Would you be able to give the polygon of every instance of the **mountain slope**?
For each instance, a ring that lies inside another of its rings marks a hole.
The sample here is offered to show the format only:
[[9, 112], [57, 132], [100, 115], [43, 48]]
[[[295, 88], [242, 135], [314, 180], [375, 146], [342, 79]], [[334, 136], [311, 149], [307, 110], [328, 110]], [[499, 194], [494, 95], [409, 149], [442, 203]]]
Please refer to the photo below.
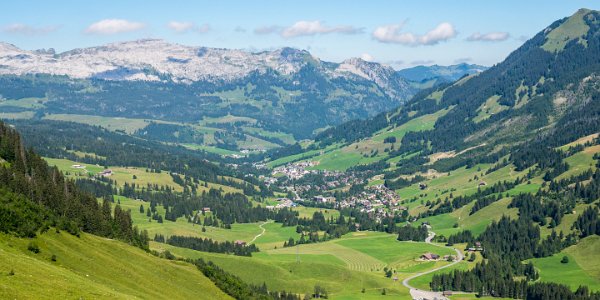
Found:
[[[477, 156], [477, 160], [505, 155], [526, 141], [534, 141], [531, 146], [556, 147], [596, 132], [600, 126], [600, 15], [597, 11], [581, 10], [571, 17], [557, 21], [545, 29], [508, 56], [506, 60], [485, 71], [460, 80], [456, 83], [421, 92], [405, 105], [396, 110], [378, 116], [367, 121], [354, 121], [323, 132], [315, 139], [323, 145], [339, 142], [351, 143], [363, 139], [371, 140], [382, 131], [394, 132], [398, 126], [420, 117], [448, 110], [445, 114], [439, 117], [431, 130], [409, 132], [401, 139], [399, 147], [383, 156], [388, 157], [400, 156], [417, 152], [429, 162], [429, 154], [454, 152], [462, 154], [444, 161], [463, 164]], [[560, 51], [549, 51], [545, 47], [564, 32], [572, 32], [573, 24], [584, 24], [574, 38], [567, 36], [557, 39], [568, 41]]]
[[[9, 44], [0, 44], [0, 101], [0, 112], [9, 117], [39, 118], [51, 114], [75, 114], [175, 122], [179, 125], [196, 125], [201, 122], [212, 128], [204, 131], [213, 132], [217, 129], [227, 129], [223, 136], [214, 138], [227, 149], [240, 150], [227, 141], [234, 140], [238, 142], [257, 138], [280, 145], [285, 143], [269, 137], [270, 133], [281, 134], [293, 134], [297, 140], [312, 137], [315, 131], [354, 119], [363, 119], [396, 107], [411, 97], [418, 89], [401, 77], [390, 67], [355, 58], [346, 60], [340, 64], [322, 61], [306, 51], [288, 48], [256, 53], [235, 50], [184, 46], [159, 40], [140, 40], [74, 50], [58, 54], [51, 51], [26, 51]], [[200, 133], [194, 140], [202, 144], [203, 137]], [[268, 133], [256, 136], [257, 130]], [[260, 147], [250, 143], [249, 148]], [[174, 138], [162, 140], [169, 143]], [[272, 148], [272, 143], [262, 142]]]

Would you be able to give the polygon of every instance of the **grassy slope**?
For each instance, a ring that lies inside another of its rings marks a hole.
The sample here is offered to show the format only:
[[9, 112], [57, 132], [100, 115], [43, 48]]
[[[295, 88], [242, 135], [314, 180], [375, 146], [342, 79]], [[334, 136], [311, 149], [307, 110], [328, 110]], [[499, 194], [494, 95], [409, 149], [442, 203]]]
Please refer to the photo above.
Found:
[[[345, 170], [355, 165], [372, 163], [388, 156], [387, 152], [383, 151], [392, 145], [384, 143], [385, 138], [392, 137], [396, 137], [398, 143], [407, 132], [416, 131], [420, 131], [432, 129], [437, 119], [449, 111], [447, 110], [440, 110], [438, 112], [413, 119], [400, 126], [392, 128], [387, 128], [378, 132], [372, 137], [326, 153], [310, 159], [321, 162], [313, 169], [326, 170]], [[377, 150], [377, 155], [371, 155]]]
[[[132, 184], [134, 183], [140, 187], [145, 187], [148, 183], [152, 184], [156, 184], [160, 186], [168, 186], [172, 187], [177, 191], [183, 191], [182, 187], [174, 182], [168, 171], [163, 171], [160, 173], [156, 173], [146, 172], [144, 168], [130, 167], [123, 167], [107, 166], [113, 171], [113, 175], [109, 178], [116, 181], [119, 186], [121, 186], [125, 183]], [[93, 175], [101, 172], [104, 168], [100, 166], [63, 159], [45, 158], [49, 165], [58, 167], [61, 171], [71, 173], [66, 177], [78, 177], [80, 176], [87, 177], [89, 173]], [[199, 185], [198, 190], [200, 193], [205, 190], [208, 191], [210, 188], [221, 189], [225, 192], [243, 192], [239, 189], [219, 184], [212, 183], [208, 183], [208, 187], [204, 187], [203, 185]], [[84, 169], [76, 169], [71, 166], [75, 164], [79, 164], [87, 167]], [[133, 180], [133, 174], [138, 178]]]
[[[136, 298], [155, 299], [188, 299], [192, 298], [215, 299], [229, 298], [192, 265], [186, 263], [170, 261], [158, 258], [141, 250], [120, 242], [85, 234], [80, 238], [64, 233], [59, 233], [52, 230], [35, 238], [42, 251], [36, 255], [27, 250], [28, 239], [20, 239], [4, 235], [0, 235], [0, 298], [61, 299], [87, 298], [92, 299], [132, 299]], [[58, 258], [54, 263], [49, 259], [54, 254]], [[10, 270], [14, 270], [15, 276], [7, 276]]]
[[[340, 239], [322, 243], [302, 245], [298, 247], [273, 249], [256, 253], [251, 257], [238, 257], [212, 253], [206, 253], [155, 243], [150, 244], [152, 248], [169, 250], [177, 255], [187, 257], [201, 257], [211, 260], [245, 280], [258, 284], [265, 282], [269, 288], [289, 290], [300, 293], [311, 291], [315, 284], [325, 287], [335, 299], [362, 299], [381, 296], [381, 288], [386, 288], [389, 297], [408, 297], [408, 292], [400, 283], [384, 277], [383, 266], [389, 266], [399, 271], [397, 276], [401, 279], [421, 270], [430, 268], [434, 264], [415, 260], [423, 253], [429, 251], [441, 254], [450, 254], [451, 250], [445, 249], [421, 243], [395, 241], [395, 236], [372, 232], [360, 232], [347, 235]], [[268, 232], [276, 224], [269, 224], [266, 228]], [[360, 292], [363, 286], [366, 290], [365, 295]], [[298, 255], [299, 262], [295, 261]]]
[[[568, 285], [574, 290], [581, 285], [587, 285], [592, 291], [600, 291], [600, 261], [594, 258], [600, 253], [600, 236], [590, 236], [580, 241], [578, 244], [565, 249], [561, 252], [550, 257], [535, 259], [531, 260], [540, 273], [540, 280], [561, 283]], [[566, 265], [560, 262], [564, 255], [570, 259]]]

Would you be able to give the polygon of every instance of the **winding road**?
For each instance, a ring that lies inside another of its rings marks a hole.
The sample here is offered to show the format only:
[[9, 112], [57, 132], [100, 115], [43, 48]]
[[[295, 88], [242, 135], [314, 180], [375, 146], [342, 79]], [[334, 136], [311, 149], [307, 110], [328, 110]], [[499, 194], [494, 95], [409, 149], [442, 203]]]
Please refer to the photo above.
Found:
[[[442, 269], [447, 268], [458, 263], [464, 259], [464, 257], [461, 251], [455, 248], [452, 248], [456, 253], [457, 259], [453, 262], [449, 264], [420, 273], [408, 277], [402, 281], [402, 284], [410, 290], [410, 293], [413, 299], [419, 299], [417, 300], [426, 299], [430, 299], [447, 300], [448, 298], [444, 297], [441, 292], [437, 292], [421, 290], [413, 287], [408, 282], [413, 279]], [[426, 243], [440, 247], [447, 248], [451, 248], [451, 247], [442, 246], [431, 242], [435, 236], [435, 232], [430, 231], [428, 236], [425, 240]]]
[[271, 221], [265, 221], [258, 227], [262, 229], [262, 232], [256, 235], [248, 244], [251, 244], [255, 242], [255, 240], [264, 234], [266, 230], [263, 226], [269, 223], [271, 223]]

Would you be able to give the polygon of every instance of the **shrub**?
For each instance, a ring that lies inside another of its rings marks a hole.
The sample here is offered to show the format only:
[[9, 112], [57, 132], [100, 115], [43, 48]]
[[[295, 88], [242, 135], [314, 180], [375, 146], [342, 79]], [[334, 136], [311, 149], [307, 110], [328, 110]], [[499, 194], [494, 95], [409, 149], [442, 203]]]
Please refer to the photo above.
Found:
[[37, 254], [38, 253], [40, 252], [40, 249], [36, 242], [30, 242], [28, 245], [27, 249], [32, 252]]

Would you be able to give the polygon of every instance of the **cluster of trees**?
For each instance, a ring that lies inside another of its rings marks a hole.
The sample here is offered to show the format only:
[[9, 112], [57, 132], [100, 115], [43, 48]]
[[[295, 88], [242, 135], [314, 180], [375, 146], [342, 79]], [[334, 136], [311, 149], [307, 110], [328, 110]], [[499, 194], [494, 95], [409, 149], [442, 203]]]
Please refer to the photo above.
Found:
[[[70, 122], [21, 120], [13, 122], [22, 133], [26, 140], [27, 145], [38, 149], [42, 155], [57, 158], [65, 158], [92, 164], [124, 166], [133, 166], [153, 170], [167, 170], [181, 174], [195, 184], [201, 181], [226, 185], [242, 189], [249, 195], [269, 196], [273, 193], [256, 178], [246, 176], [248, 167], [235, 169], [228, 167], [221, 156], [202, 151], [189, 150], [185, 148], [137, 138], [92, 126]], [[93, 156], [78, 157], [71, 150], [97, 154]], [[231, 180], [223, 176], [234, 177], [242, 180]], [[253, 187], [258, 186], [258, 191]], [[60, 131], [60, 135], [55, 134]]]
[[[542, 241], [540, 237], [539, 228], [526, 219], [511, 220], [504, 216], [499, 222], [494, 222], [478, 237], [485, 249], [482, 253], [487, 260], [478, 264], [471, 270], [466, 271], [456, 270], [450, 273], [434, 275], [430, 285], [433, 290], [458, 290], [478, 293], [481, 296], [508, 297], [517, 299], [546, 299], [551, 295], [562, 295], [555, 299], [600, 299], [587, 297], [600, 297], [600, 294], [586, 294], [579, 298], [565, 286], [561, 285], [534, 282], [539, 276], [531, 264], [522, 264], [521, 261], [531, 258], [551, 255], [570, 245], [574, 242], [573, 238], [565, 237], [554, 232], [546, 239]], [[473, 242], [472, 234], [463, 233], [457, 236], [451, 236], [448, 241], [457, 242]], [[523, 276], [527, 280], [516, 280], [518, 276]], [[532, 295], [542, 293], [542, 298]]]
[[422, 225], [423, 226], [414, 227], [410, 225], [405, 225], [407, 226], [399, 227], [398, 230], [398, 237], [397, 239], [401, 241], [423, 241], [427, 238], [428, 234], [428, 230], [426, 226]]
[[573, 229], [577, 229], [581, 238], [586, 237], [592, 235], [600, 235], [600, 221], [598, 215], [600, 213], [598, 207], [588, 207], [577, 219], [573, 225]]
[[[183, 236], [174, 235], [166, 238], [166, 243], [174, 246], [196, 250], [200, 251], [231, 254], [239, 256], [251, 256], [253, 252], [258, 252], [259, 250], [254, 244], [250, 244], [231, 242], [230, 241], [222, 242], [215, 241], [209, 238], [202, 238]], [[164, 240], [164, 236], [158, 236], [159, 240]]]
[[147, 139], [156, 140], [165, 142], [182, 143], [189, 143], [202, 144], [204, 140], [204, 136], [203, 133], [199, 132], [190, 126], [154, 122], [150, 122], [146, 127], [137, 130], [134, 134]]
[[27, 237], [35, 236], [39, 230], [44, 230], [51, 226], [65, 230], [75, 235], [79, 234], [80, 230], [97, 235], [121, 240], [144, 249], [148, 249], [148, 236], [146, 231], [140, 232], [132, 226], [130, 211], [123, 211], [118, 204], [112, 210], [112, 199], [106, 199], [100, 204], [94, 196], [79, 189], [74, 181], [66, 179], [57, 168], [48, 166], [46, 162], [31, 149], [27, 150], [23, 145], [20, 135], [12, 128], [0, 122], [0, 156], [4, 161], [0, 168], [0, 231]]

